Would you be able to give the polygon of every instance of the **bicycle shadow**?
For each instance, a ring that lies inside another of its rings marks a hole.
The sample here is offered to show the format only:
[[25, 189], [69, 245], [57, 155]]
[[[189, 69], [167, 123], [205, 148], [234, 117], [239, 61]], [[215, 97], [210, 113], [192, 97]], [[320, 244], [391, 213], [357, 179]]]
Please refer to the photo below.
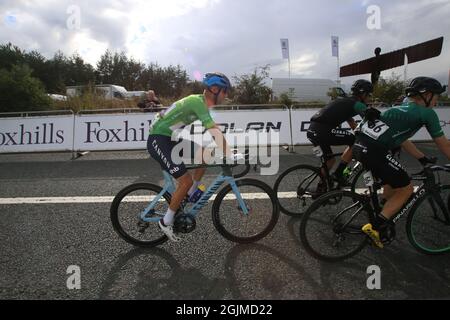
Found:
[[103, 282], [98, 299], [126, 299], [149, 300], [190, 300], [207, 299], [216, 300], [224, 298], [226, 287], [223, 279], [210, 279], [194, 268], [183, 268], [173, 256], [163, 249], [157, 248], [147, 249], [139, 248], [135, 248], [121, 255]]
[[215, 300], [234, 299], [238, 300], [257, 299], [297, 299], [301, 298], [312, 299], [327, 299], [328, 297], [303, 267], [295, 261], [274, 249], [262, 244], [252, 244], [250, 245], [236, 245], [229, 250], [225, 257], [223, 268], [224, 278], [216, 278], [210, 279], [197, 269], [184, 267], [169, 253], [165, 250], [160, 248], [147, 249], [135, 248], [121, 255], [103, 281], [98, 298], [103, 299], [176, 300]]
[[[450, 257], [444, 255], [438, 256], [429, 256], [421, 254], [411, 247], [405, 235], [401, 234], [397, 240], [383, 250], [367, 247], [359, 254], [347, 260], [336, 263], [319, 262], [320, 266], [320, 284], [329, 291], [329, 299], [352, 299], [356, 297], [376, 299], [441, 299], [450, 297]], [[381, 270], [381, 290], [368, 290], [367, 281], [371, 274], [367, 274], [367, 268], [373, 265], [379, 266]], [[299, 238], [299, 227], [301, 219], [291, 218], [288, 222], [288, 230], [296, 245], [303, 247]], [[405, 226], [401, 225], [399, 230], [403, 230]]]
[[[448, 258], [423, 256], [419, 254], [399, 246], [394, 248], [387, 248], [381, 251], [373, 251], [379, 249], [369, 248], [369, 252], [364, 252], [358, 256], [340, 263], [321, 263], [321, 282], [330, 289], [330, 294], [337, 298], [344, 299], [355, 295], [372, 299], [448, 299], [450, 295], [450, 267], [446, 269], [442, 267], [448, 263]], [[373, 273], [367, 273], [367, 268], [373, 265], [380, 267], [380, 290], [369, 290], [366, 282]], [[351, 289], [346, 287], [347, 282], [359, 284]]]
[[[418, 253], [412, 247], [402, 234], [394, 243], [382, 250], [366, 247], [361, 253], [347, 260], [336, 263], [329, 263], [320, 261], [320, 283], [328, 290], [331, 299], [352, 299], [356, 297], [374, 299], [441, 299], [445, 297], [450, 297], [450, 260], [448, 256], [429, 256]], [[379, 266], [381, 270], [381, 290], [368, 290], [367, 281], [371, 274], [367, 274], [368, 267], [373, 265]], [[297, 245], [303, 248], [299, 236], [299, 226], [300, 220], [294, 218], [288, 221], [288, 230]]]
[[329, 297], [318, 282], [314, 280], [307, 270], [296, 261], [274, 249], [263, 244], [250, 244], [248, 245], [237, 245], [230, 250], [226, 258], [225, 267], [225, 274], [233, 299], [240, 300], [267, 299], [274, 300], [289, 299], [293, 300], [306, 299], [329, 299]]

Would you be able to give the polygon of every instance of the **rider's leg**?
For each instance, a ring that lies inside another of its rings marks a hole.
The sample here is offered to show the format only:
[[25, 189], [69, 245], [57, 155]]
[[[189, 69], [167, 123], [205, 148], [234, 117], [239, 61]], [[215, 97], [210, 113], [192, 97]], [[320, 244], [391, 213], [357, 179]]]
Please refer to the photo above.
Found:
[[383, 188], [383, 199], [386, 201], [390, 199], [395, 193], [394, 189], [389, 185], [384, 185]]
[[326, 163], [328, 170], [329, 172], [332, 169], [336, 162], [336, 159], [334, 158], [330, 158]]
[[352, 160], [353, 156], [353, 152], [352, 147], [355, 141], [355, 137], [351, 132], [345, 131], [339, 131], [339, 134], [334, 137], [334, 143], [336, 143], [336, 145], [346, 145], [348, 146], [346, 150], [344, 152], [341, 157], [341, 161], [334, 173], [334, 175], [338, 180], [342, 178], [344, 170], [346, 169], [348, 165]]
[[[203, 148], [199, 146], [198, 146], [195, 151], [195, 156], [196, 164], [211, 164], [212, 158], [212, 150], [210, 149]], [[191, 196], [197, 189], [206, 171], [206, 168], [198, 168], [193, 171], [192, 179], [193, 177], [193, 183], [189, 190], [188, 191], [188, 196]]]
[[411, 183], [407, 186], [402, 188], [392, 189], [391, 187], [392, 193], [388, 199], [383, 208], [381, 213], [382, 217], [386, 219], [386, 220], [390, 220], [403, 206], [413, 193], [414, 191], [413, 185]]
[[191, 175], [187, 173], [177, 179], [177, 187], [175, 191], [172, 196], [168, 211], [164, 217], [164, 225], [173, 225], [174, 217], [181, 204], [181, 203], [186, 196], [193, 183]]
[[342, 176], [344, 171], [352, 159], [352, 148], [349, 146], [344, 152], [342, 156], [341, 157], [341, 161], [334, 173], [335, 177], [339, 178], [340, 177]]

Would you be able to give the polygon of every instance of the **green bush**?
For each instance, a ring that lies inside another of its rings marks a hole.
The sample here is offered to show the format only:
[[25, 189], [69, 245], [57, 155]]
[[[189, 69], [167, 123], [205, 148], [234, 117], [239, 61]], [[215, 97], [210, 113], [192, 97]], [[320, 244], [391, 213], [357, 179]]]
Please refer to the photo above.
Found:
[[53, 105], [52, 101], [46, 94], [43, 85], [41, 81], [31, 76], [32, 70], [26, 65], [13, 65], [11, 70], [4, 69], [0, 69], [0, 112], [11, 112], [34, 111], [42, 111], [52, 109]]
[[403, 94], [404, 96], [405, 85], [400, 76], [397, 76], [393, 74], [390, 79], [381, 78], [376, 86], [375, 85], [373, 96], [373, 100], [382, 103], [392, 104], [398, 100]]
[[[240, 76], [235, 76], [236, 85], [234, 90], [234, 99], [237, 103], [244, 104], [266, 104], [270, 102], [271, 97], [272, 93], [272, 89], [265, 85], [264, 82], [269, 79], [269, 65], [264, 67], [256, 68], [252, 74], [248, 74]], [[258, 69], [262, 69], [259, 72]]]

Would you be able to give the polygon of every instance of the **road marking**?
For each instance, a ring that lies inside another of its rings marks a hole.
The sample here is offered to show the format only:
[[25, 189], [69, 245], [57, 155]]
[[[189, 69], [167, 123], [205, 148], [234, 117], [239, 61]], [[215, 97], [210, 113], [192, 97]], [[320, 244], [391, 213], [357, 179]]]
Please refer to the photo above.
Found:
[[[0, 205], [27, 204], [77, 204], [100, 203], [110, 203], [113, 201], [114, 197], [103, 196], [105, 197], [44, 197], [14, 198], [0, 198]], [[155, 196], [130, 196], [125, 198], [124, 202], [149, 202], [154, 200]], [[242, 196], [245, 199], [253, 200], [254, 199], [269, 199], [269, 196], [265, 193], [243, 193]], [[235, 195], [228, 195], [223, 199], [228, 200], [234, 200], [236, 199]], [[213, 195], [208, 201], [214, 201], [217, 195]]]
[[[111, 203], [115, 197], [111, 196], [99, 196], [97, 197], [28, 197], [6, 198], [0, 198], [0, 205], [29, 204], [76, 204], [99, 203]], [[269, 199], [269, 196], [265, 193], [242, 193], [242, 198], [250, 200], [258, 200]], [[130, 196], [125, 199], [125, 202], [151, 202], [156, 196]], [[297, 192], [278, 192], [278, 199], [293, 199], [297, 198]], [[233, 194], [229, 194], [223, 200], [236, 200], [236, 196]], [[356, 189], [356, 193], [363, 193], [368, 192], [366, 188]], [[213, 195], [208, 201], [214, 201], [217, 195]], [[418, 190], [416, 186], [414, 190]]]

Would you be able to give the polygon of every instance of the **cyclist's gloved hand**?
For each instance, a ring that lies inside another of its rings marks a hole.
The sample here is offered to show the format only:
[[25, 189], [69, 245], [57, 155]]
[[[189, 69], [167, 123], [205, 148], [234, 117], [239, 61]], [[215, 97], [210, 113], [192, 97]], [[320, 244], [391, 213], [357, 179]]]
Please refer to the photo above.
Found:
[[423, 165], [421, 166], [426, 166], [428, 164], [435, 164], [437, 162], [437, 158], [435, 157], [425, 157], [427, 156], [423, 157], [417, 160]]
[[230, 162], [232, 162], [233, 163], [244, 159], [244, 155], [240, 153], [236, 153], [232, 154], [228, 159], [227, 157], [227, 163]]
[[365, 111], [365, 120], [366, 118], [369, 122], [373, 122], [376, 120], [380, 118], [381, 113], [378, 109], [370, 107]]

